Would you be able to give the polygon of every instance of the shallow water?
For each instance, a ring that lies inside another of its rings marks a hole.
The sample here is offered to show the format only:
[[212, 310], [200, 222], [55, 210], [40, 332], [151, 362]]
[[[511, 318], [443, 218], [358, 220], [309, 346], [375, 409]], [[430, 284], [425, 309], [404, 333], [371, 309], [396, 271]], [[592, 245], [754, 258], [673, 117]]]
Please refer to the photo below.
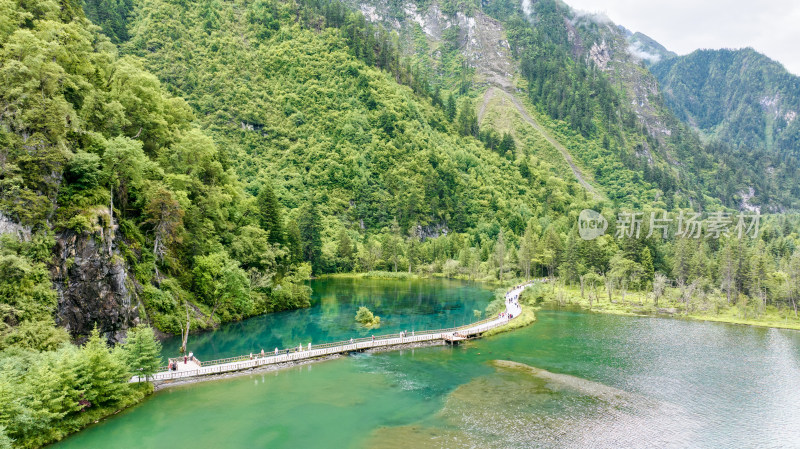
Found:
[[[166, 389], [140, 405], [58, 444], [57, 448], [240, 448], [483, 447], [492, 448], [557, 447], [800, 447], [800, 332], [654, 318], [639, 318], [557, 311], [540, 311], [536, 325], [454, 348], [438, 347], [370, 355], [363, 354], [278, 372]], [[423, 280], [410, 289], [400, 280], [395, 289], [364, 284], [368, 295], [380, 295], [382, 291], [402, 292], [384, 299], [369, 298], [375, 304], [412, 304], [427, 287]], [[361, 284], [341, 281], [325, 281], [330, 296], [346, 298], [361, 291]], [[346, 321], [329, 312], [330, 325], [298, 323], [290, 329], [337, 329], [345, 335]], [[529, 369], [497, 367], [493, 360], [509, 360], [549, 371], [553, 376], [537, 374]], [[393, 319], [423, 319], [412, 306], [403, 306]], [[459, 290], [432, 280], [431, 291]], [[491, 295], [476, 287], [464, 286], [484, 301]], [[350, 317], [352, 300], [336, 306]], [[428, 304], [426, 310], [442, 310]]]

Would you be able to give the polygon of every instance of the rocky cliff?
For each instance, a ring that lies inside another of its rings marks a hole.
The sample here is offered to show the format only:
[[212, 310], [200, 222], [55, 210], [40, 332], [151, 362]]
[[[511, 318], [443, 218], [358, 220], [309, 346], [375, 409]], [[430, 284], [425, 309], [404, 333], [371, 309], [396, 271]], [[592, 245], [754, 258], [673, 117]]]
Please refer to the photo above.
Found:
[[65, 327], [73, 337], [79, 339], [89, 333], [95, 325], [112, 342], [122, 341], [128, 328], [137, 324], [139, 320], [138, 302], [133, 287], [133, 278], [129, 273], [126, 265], [108, 228], [103, 228], [93, 232], [79, 233], [67, 231], [58, 235], [56, 241], [54, 264], [51, 271], [54, 284], [59, 296], [56, 320], [58, 324]]

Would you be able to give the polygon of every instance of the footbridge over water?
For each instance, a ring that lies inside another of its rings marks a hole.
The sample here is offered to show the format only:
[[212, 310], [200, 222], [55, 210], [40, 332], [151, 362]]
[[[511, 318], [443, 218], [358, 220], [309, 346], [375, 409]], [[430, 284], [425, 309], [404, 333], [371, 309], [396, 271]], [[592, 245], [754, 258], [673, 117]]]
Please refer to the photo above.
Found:
[[385, 335], [317, 345], [301, 346], [291, 349], [280, 350], [276, 353], [253, 354], [202, 362], [193, 357], [178, 357], [170, 360], [177, 362], [175, 370], [170, 370], [166, 367], [162, 367], [159, 372], [146, 378], [135, 376], [129, 382], [154, 381], [164, 381], [217, 374], [245, 370], [263, 366], [293, 362], [336, 354], [360, 351], [376, 348], [385, 348], [419, 342], [442, 341], [453, 343], [479, 336], [487, 331], [504, 325], [519, 316], [522, 311], [517, 299], [523, 290], [535, 282], [531, 281], [514, 287], [506, 293], [505, 312], [496, 317], [454, 328]]

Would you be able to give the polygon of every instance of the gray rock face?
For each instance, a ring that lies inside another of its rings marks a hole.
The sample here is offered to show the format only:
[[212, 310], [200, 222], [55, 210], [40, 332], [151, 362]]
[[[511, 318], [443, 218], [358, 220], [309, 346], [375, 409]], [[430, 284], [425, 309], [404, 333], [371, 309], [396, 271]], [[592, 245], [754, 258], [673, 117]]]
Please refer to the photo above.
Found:
[[10, 234], [15, 236], [21, 240], [29, 240], [31, 236], [31, 231], [30, 227], [23, 226], [19, 224], [14, 222], [12, 219], [1, 213], [0, 214], [0, 234]]
[[52, 278], [59, 294], [58, 309], [56, 319], [57, 323], [65, 327], [73, 337], [78, 338], [89, 334], [95, 325], [112, 342], [119, 342], [123, 340], [128, 329], [139, 322], [137, 304], [130, 287], [132, 279], [128, 274], [125, 262], [111, 242], [108, 230], [102, 230], [91, 234], [80, 234], [70, 231], [58, 235], [55, 251], [55, 264], [52, 270]]

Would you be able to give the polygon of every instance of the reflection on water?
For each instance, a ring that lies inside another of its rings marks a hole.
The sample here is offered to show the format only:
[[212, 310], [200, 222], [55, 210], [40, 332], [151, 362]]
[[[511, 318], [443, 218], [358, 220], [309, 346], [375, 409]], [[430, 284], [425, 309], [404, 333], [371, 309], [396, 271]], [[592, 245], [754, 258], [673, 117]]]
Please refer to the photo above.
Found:
[[[483, 311], [494, 294], [481, 284], [449, 280], [390, 280], [323, 279], [310, 281], [313, 292], [310, 308], [283, 312], [256, 317], [241, 322], [224, 324], [217, 330], [189, 336], [188, 347], [202, 361], [260, 352], [262, 348], [268, 352], [276, 347], [281, 349], [311, 342], [315, 344], [403, 331], [425, 330], [452, 327], [476, 321], [474, 310]], [[367, 329], [356, 324], [354, 318], [359, 306], [366, 306], [382, 319], [379, 329]], [[165, 358], [176, 355], [181, 343], [179, 336], [164, 341], [162, 354]]]
[[[363, 354], [283, 371], [179, 387], [161, 392], [143, 404], [63, 441], [57, 448], [279, 448], [475, 448], [698, 447], [703, 448], [800, 447], [800, 332], [668, 319], [625, 317], [561, 311], [540, 311], [534, 326], [455, 347], [437, 347], [378, 354]], [[437, 291], [457, 297], [458, 288], [431, 282], [429, 292], [423, 282], [410, 289], [402, 285], [373, 304], [382, 309], [395, 320], [424, 320], [413, 304], [428, 306], [434, 321], [458, 312], [467, 317], [471, 305], [456, 309], [451, 302], [427, 304]], [[302, 322], [283, 323], [284, 329], [327, 329], [346, 328], [354, 309], [353, 294], [369, 298], [379, 295], [368, 283], [363, 292], [357, 284], [342, 283], [342, 297], [333, 301], [319, 301], [319, 311], [305, 311], [327, 316], [322, 324]], [[338, 282], [328, 282], [329, 295], [339, 294]], [[496, 360], [509, 360], [526, 366], [497, 364]], [[235, 332], [226, 329], [226, 338], [235, 341]], [[476, 289], [475, 296], [486, 298], [486, 290]]]

